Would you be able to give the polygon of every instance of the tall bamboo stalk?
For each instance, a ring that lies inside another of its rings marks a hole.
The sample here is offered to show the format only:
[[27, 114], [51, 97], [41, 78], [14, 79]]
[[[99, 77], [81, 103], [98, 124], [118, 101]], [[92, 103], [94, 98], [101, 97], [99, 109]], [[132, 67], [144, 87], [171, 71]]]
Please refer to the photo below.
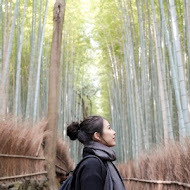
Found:
[[19, 98], [20, 84], [20, 80], [21, 64], [21, 56], [22, 52], [23, 40], [24, 27], [25, 19], [26, 8], [27, 4], [27, 0], [25, 0], [24, 3], [24, 10], [22, 20], [21, 32], [19, 38], [20, 36], [20, 41], [18, 49], [17, 62], [17, 66], [16, 81], [16, 87], [15, 98], [15, 102], [14, 107], [15, 105], [15, 111], [14, 109], [15, 116], [18, 116], [19, 108], [18, 109], [19, 105]]
[[46, 20], [47, 16], [48, 4], [49, 1], [47, 0], [46, 3], [45, 11], [44, 15], [43, 24], [42, 30], [40, 38], [39, 52], [38, 59], [38, 65], [37, 69], [36, 84], [35, 92], [34, 101], [34, 105], [33, 118], [34, 122], [36, 122], [38, 118], [37, 117], [38, 102], [39, 100], [40, 83], [40, 76], [41, 70], [42, 54], [43, 46], [44, 36], [45, 28]]
[[18, 11], [18, 0], [17, 0], [15, 4], [13, 19], [12, 21], [10, 33], [9, 40], [8, 44], [6, 57], [3, 64], [2, 79], [0, 85], [0, 112], [1, 114], [5, 114], [6, 110], [6, 105], [4, 105], [4, 101], [6, 101], [7, 94], [6, 91], [6, 87], [7, 89], [8, 85], [6, 86], [8, 80], [9, 82], [9, 74], [10, 58], [12, 49], [13, 39], [14, 32], [15, 28], [16, 19]]
[[184, 69], [182, 57], [182, 53], [180, 41], [179, 32], [176, 13], [174, 0], [169, 0], [170, 8], [171, 19], [173, 32], [173, 35], [175, 47], [177, 62], [178, 73], [179, 79], [179, 85], [181, 101], [182, 108], [184, 120], [185, 130], [187, 134], [190, 134], [190, 123], [188, 106], [189, 102], [188, 101], [186, 85], [184, 73]]
[[157, 26], [156, 18], [155, 13], [155, 9], [154, 2], [155, 1], [151, 0], [153, 16], [154, 35], [155, 39], [156, 48], [157, 66], [158, 75], [159, 81], [159, 91], [161, 100], [162, 114], [163, 119], [164, 133], [164, 140], [167, 145], [169, 139], [168, 124], [168, 120], [166, 110], [166, 104], [164, 92], [164, 88], [163, 79], [161, 71], [161, 63], [163, 63], [162, 59], [161, 50], [160, 50], [161, 48], [159, 40], [159, 36]]
[[182, 110], [181, 102], [180, 97], [179, 87], [177, 79], [178, 79], [177, 74], [177, 72], [174, 65], [174, 59], [172, 51], [172, 47], [171, 42], [169, 36], [169, 32], [166, 23], [165, 15], [163, 7], [163, 1], [161, 0], [159, 0], [161, 13], [162, 17], [162, 22], [164, 29], [165, 33], [166, 45], [168, 49], [169, 54], [170, 66], [172, 74], [173, 88], [174, 86], [176, 102], [178, 111], [178, 117], [180, 133], [181, 136], [185, 136], [185, 129], [184, 118]]

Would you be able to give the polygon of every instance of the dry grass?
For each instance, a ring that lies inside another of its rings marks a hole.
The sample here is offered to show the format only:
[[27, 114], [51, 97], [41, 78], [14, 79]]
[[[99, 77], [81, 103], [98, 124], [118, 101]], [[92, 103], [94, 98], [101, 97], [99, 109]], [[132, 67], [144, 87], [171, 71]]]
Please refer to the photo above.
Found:
[[[186, 139], [183, 143], [180, 144], [176, 142], [170, 142], [168, 146], [165, 147], [163, 146], [155, 150], [150, 154], [143, 155], [135, 162], [129, 162], [125, 164], [119, 164], [118, 168], [123, 178], [134, 178], [152, 180], [175, 181], [186, 183], [190, 184], [190, 140]], [[175, 185], [161, 185], [144, 183], [129, 181], [125, 181], [128, 190], [138, 189], [145, 190], [178, 190], [182, 189], [184, 190], [189, 188], [182, 187]]]
[[[33, 127], [28, 127], [29, 123], [25, 122], [17, 121], [17, 125], [15, 127], [15, 120], [13, 119], [14, 120], [9, 119], [9, 120], [5, 119], [7, 120], [1, 120], [0, 123], [0, 152], [1, 154], [18, 155], [29, 156], [33, 156], [35, 157], [37, 153], [38, 153], [38, 156], [43, 156], [43, 151], [42, 149], [38, 152], [38, 148], [41, 144], [44, 135], [44, 131], [46, 126], [46, 122], [44, 121], [41, 122], [37, 125]], [[40, 171], [44, 171], [44, 165], [43, 161], [39, 161], [26, 159], [14, 158], [10, 158], [0, 157], [1, 168], [0, 173], [0, 177], [13, 176], [17, 175], [24, 174], [34, 173]]]
[[[20, 120], [16, 120], [15, 118], [11, 117], [0, 120], [0, 154], [17, 155], [37, 157], [44, 157], [44, 153], [42, 143], [43, 145], [43, 139], [49, 134], [46, 130], [47, 122], [44, 120], [40, 122], [36, 125], [32, 126], [30, 121], [26, 121], [24, 122]], [[45, 171], [45, 160], [32, 160], [28, 159], [14, 158], [0, 157], [0, 177], [3, 177], [27, 174]], [[72, 161], [69, 155], [68, 150], [68, 146], [64, 143], [59, 140], [57, 143], [57, 155], [62, 161], [57, 159], [56, 164], [64, 168], [68, 171], [72, 169]]]
[[57, 156], [56, 163], [63, 168], [68, 172], [68, 171], [72, 171], [73, 169], [73, 161], [70, 157], [70, 155], [68, 149], [68, 144], [64, 143], [60, 140], [58, 140], [57, 143]]

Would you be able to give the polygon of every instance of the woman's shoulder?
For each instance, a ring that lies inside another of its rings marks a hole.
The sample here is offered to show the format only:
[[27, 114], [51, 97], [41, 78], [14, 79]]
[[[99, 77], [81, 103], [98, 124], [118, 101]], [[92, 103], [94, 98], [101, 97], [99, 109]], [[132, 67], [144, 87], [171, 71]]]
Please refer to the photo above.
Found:
[[76, 169], [74, 173], [74, 181], [76, 182], [75, 186], [78, 187], [82, 187], [78, 189], [82, 189], [84, 190], [91, 189], [103, 189], [107, 173], [107, 172], [106, 168], [104, 164], [100, 159], [95, 156], [89, 156], [85, 157], [80, 161], [78, 165], [80, 167], [76, 168]]
[[95, 166], [105, 167], [105, 162], [102, 160], [100, 160], [102, 159], [97, 156], [93, 155], [89, 155], [84, 157], [82, 163], [83, 161], [84, 165], [94, 165], [92, 166], [96, 165]]
[[105, 164], [99, 157], [93, 155], [89, 155], [84, 157], [82, 162], [81, 167], [85, 168], [87, 170], [100, 172], [103, 174], [101, 175], [106, 175], [106, 170], [107, 172]]

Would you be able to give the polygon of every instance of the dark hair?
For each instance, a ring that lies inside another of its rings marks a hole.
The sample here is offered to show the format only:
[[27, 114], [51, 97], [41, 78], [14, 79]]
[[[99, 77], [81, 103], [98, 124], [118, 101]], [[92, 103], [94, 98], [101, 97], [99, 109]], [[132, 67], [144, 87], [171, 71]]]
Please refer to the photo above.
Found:
[[85, 119], [79, 124], [78, 122], [72, 122], [67, 128], [67, 136], [69, 136], [71, 140], [75, 140], [78, 139], [81, 143], [85, 144], [93, 140], [92, 138], [94, 133], [97, 132], [101, 134], [99, 135], [102, 135], [103, 127], [103, 117], [99, 116], [90, 116]]

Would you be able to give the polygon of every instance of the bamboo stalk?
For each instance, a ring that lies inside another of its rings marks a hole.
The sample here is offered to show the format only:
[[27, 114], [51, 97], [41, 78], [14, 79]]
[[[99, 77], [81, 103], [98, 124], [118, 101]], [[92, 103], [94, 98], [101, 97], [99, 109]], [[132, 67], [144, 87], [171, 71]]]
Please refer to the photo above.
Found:
[[170, 185], [175, 185], [184, 186], [185, 187], [190, 188], [190, 184], [180, 182], [176, 181], [168, 181], [154, 180], [149, 180], [134, 178], [123, 178], [123, 180], [136, 181], [136, 182], [149, 183], [159, 184]]
[[0, 181], [12, 179], [18, 178], [29, 177], [34, 176], [47, 174], [47, 171], [42, 171], [44, 172], [40, 172], [29, 174], [19, 175], [7, 177], [4, 177], [0, 178]]
[[41, 160], [45, 160], [45, 158], [43, 157], [34, 157], [30, 156], [16, 155], [10, 155], [4, 154], [0, 154], [0, 157], [4, 157], [13, 158], [21, 158], [28, 159]]

